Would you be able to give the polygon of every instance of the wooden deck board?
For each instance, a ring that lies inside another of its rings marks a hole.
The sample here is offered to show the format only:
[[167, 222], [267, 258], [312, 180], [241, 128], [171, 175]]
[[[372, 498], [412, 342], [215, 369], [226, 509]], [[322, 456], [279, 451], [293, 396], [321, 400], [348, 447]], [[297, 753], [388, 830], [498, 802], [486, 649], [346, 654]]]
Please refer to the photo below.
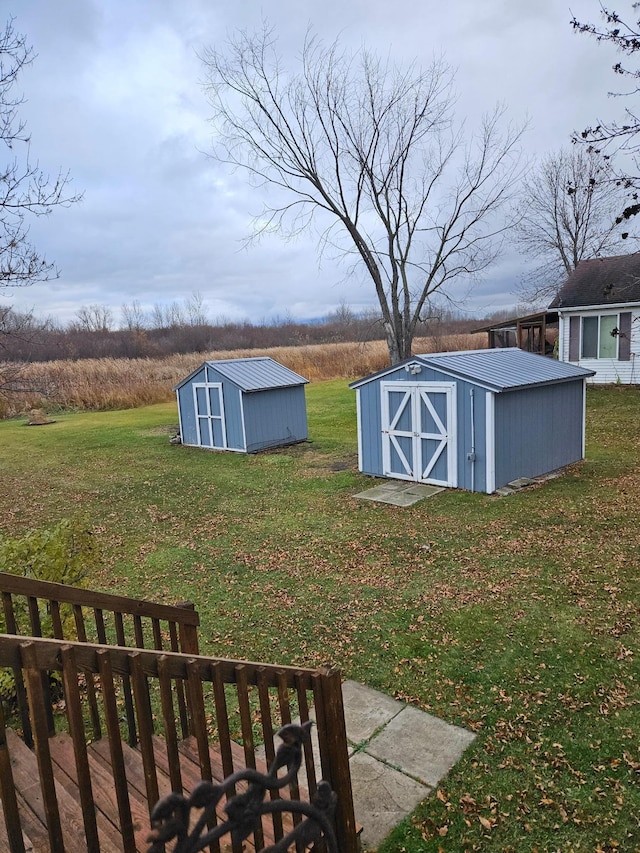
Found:
[[[13, 731], [8, 730], [7, 735], [27, 853], [50, 853], [36, 756]], [[57, 734], [49, 742], [58, 799], [60, 805], [65, 846], [68, 853], [86, 853], [87, 849], [78, 792], [78, 780], [71, 738], [66, 734]], [[88, 757], [101, 853], [122, 853], [123, 846], [108, 742], [106, 738], [88, 745]], [[123, 743], [123, 752], [135, 838], [135, 849], [124, 853], [145, 853], [148, 847], [150, 823], [141, 753]], [[196, 742], [194, 738], [188, 738], [178, 744], [183, 793], [188, 797], [201, 779]], [[161, 798], [171, 793], [166, 746], [162, 738], [154, 735], [153, 742], [157, 778]], [[223, 780], [221, 753], [212, 746], [210, 753], [214, 783]], [[262, 818], [265, 846], [275, 843], [273, 822], [269, 815]], [[241, 746], [233, 744], [234, 768], [243, 769], [244, 752]], [[0, 853], [9, 850], [3, 819], [0, 828]], [[226, 820], [224, 808], [227, 799], [223, 797], [217, 809], [218, 821]], [[293, 827], [291, 815], [284, 813], [282, 817], [285, 833]], [[221, 851], [231, 850], [229, 835], [221, 838]], [[246, 852], [256, 849], [252, 835], [245, 843]], [[257, 761], [259, 772], [266, 772], [266, 763]], [[238, 792], [246, 789], [246, 782], [240, 782]], [[283, 795], [287, 800], [290, 796], [287, 790]]]
[[[112, 777], [94, 757], [90, 745], [88, 752], [93, 797], [96, 808], [96, 817], [101, 848], [102, 853], [122, 853], [122, 842], [117, 840], [120, 835], [120, 828], [115, 791]], [[78, 797], [78, 782], [73, 751], [73, 744], [70, 737], [57, 735], [49, 741], [52, 758], [56, 765], [56, 778], [74, 797]], [[142, 803], [136, 810], [136, 805], [133, 801], [131, 805], [134, 823], [140, 826], [140, 844], [144, 843], [148, 834], [148, 814]]]
[[[11, 752], [13, 771], [23, 832], [28, 839], [27, 850], [36, 853], [50, 853], [36, 756], [16, 734], [8, 729], [7, 736]], [[69, 853], [88, 853], [78, 794], [78, 786], [72, 742], [68, 735], [60, 734], [49, 740], [56, 784], [56, 791], [61, 810], [65, 849]], [[123, 853], [123, 847], [113, 780], [109, 767], [94, 744], [88, 747], [88, 753], [101, 853]], [[128, 752], [129, 800], [134, 825], [135, 849], [124, 853], [144, 853], [149, 847], [150, 820], [146, 797], [139, 792], [140, 776], [136, 766], [141, 764], [140, 754], [123, 743], [124, 751]], [[159, 769], [162, 794], [171, 792], [168, 777]], [[0, 832], [0, 853], [8, 851], [8, 843], [4, 848]], [[98, 742], [108, 751], [108, 742], [104, 740]]]
[[[12, 770], [18, 794], [19, 810], [23, 827], [35, 850], [50, 851], [46, 828], [44, 804], [40, 785], [37, 760], [35, 755], [12, 730], [7, 730], [7, 741], [11, 755]], [[82, 814], [78, 799], [74, 797], [56, 780], [56, 794], [61, 821], [65, 847], [68, 853], [86, 853], [86, 845], [79, 840], [84, 837]]]

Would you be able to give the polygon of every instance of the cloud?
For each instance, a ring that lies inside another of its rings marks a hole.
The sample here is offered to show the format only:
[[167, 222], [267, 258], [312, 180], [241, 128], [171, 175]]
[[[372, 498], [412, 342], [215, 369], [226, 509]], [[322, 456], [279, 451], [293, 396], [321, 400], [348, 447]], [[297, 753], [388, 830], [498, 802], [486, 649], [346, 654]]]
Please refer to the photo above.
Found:
[[[15, 25], [32, 42], [38, 56], [21, 81], [27, 100], [23, 107], [40, 165], [54, 173], [59, 167], [71, 169], [74, 190], [84, 190], [84, 202], [32, 223], [33, 242], [60, 267], [59, 280], [11, 293], [12, 302], [69, 320], [82, 304], [101, 303], [117, 307], [136, 298], [147, 308], [201, 291], [210, 315], [256, 320], [276, 316], [323, 316], [345, 301], [356, 310], [376, 305], [372, 286], [327, 255], [319, 261], [313, 234], [289, 243], [270, 236], [248, 249], [242, 246], [262, 205], [261, 193], [239, 173], [233, 173], [205, 155], [210, 148], [209, 108], [200, 84], [204, 73], [198, 54], [207, 45], [220, 45], [235, 27], [260, 27], [263, 10], [248, 0], [226, 3], [203, 0], [143, 0], [139, 2], [84, 0], [20, 0]], [[309, 23], [325, 40], [340, 39], [356, 48], [363, 44], [396, 58], [427, 63], [441, 52], [456, 69], [457, 112], [470, 128], [498, 101], [505, 104], [514, 123], [529, 115], [532, 127], [525, 139], [528, 160], [566, 143], [570, 133], [615, 106], [606, 100], [612, 58], [606, 47], [572, 34], [565, 0], [451, 1], [446, 9], [433, 0], [417, 4], [410, 0], [325, 0], [306, 3], [283, 0], [267, 9], [286, 53], [296, 58]], [[468, 307], [486, 312], [513, 304], [518, 258], [506, 259], [477, 284]]]

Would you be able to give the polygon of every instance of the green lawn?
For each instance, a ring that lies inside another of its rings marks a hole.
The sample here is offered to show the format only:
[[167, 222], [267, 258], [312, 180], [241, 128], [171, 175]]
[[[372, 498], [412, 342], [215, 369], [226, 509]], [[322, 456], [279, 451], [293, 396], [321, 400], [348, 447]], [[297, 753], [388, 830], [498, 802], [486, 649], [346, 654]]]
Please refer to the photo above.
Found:
[[90, 584], [96, 588], [164, 601], [193, 600], [202, 615], [202, 650], [212, 654], [278, 663], [337, 664], [346, 675], [411, 702], [451, 722], [472, 728], [479, 736], [443, 784], [383, 845], [382, 851], [640, 851], [640, 672], [639, 622], [640, 508], [640, 392], [626, 387], [588, 390], [587, 459], [559, 478], [504, 499], [449, 490], [406, 509], [355, 501], [352, 495], [372, 482], [357, 473], [355, 398], [344, 381], [313, 384], [307, 388], [311, 443], [255, 456], [212, 453], [168, 444], [168, 428], [178, 422], [174, 404], [129, 411], [58, 415], [55, 425], [27, 428], [22, 421], [0, 422], [0, 531], [12, 535], [71, 516], [85, 518], [103, 552], [103, 568]]

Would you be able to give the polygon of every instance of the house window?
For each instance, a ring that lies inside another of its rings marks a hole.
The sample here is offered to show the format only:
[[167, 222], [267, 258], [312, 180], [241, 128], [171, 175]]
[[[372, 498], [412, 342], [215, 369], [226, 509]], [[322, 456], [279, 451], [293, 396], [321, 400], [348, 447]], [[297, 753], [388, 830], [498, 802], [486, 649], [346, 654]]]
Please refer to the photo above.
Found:
[[581, 357], [585, 359], [618, 359], [618, 335], [613, 332], [619, 328], [619, 319], [617, 314], [613, 315], [582, 317], [582, 348]]

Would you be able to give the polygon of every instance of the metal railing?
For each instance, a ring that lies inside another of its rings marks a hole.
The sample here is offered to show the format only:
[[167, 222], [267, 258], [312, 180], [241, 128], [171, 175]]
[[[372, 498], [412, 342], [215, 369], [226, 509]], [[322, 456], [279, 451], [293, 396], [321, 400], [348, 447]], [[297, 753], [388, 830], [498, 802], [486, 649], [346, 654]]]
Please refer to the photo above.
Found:
[[[295, 843], [297, 848], [308, 849], [312, 844], [317, 851], [318, 844], [324, 840], [330, 853], [339, 853], [333, 824], [337, 798], [327, 781], [320, 781], [316, 793], [310, 803], [274, 798], [265, 803], [266, 792], [276, 793], [292, 782], [301, 768], [304, 743], [310, 739], [311, 722], [302, 725], [290, 724], [279, 730], [278, 734], [282, 742], [266, 774], [251, 770], [238, 771], [218, 784], [200, 783], [189, 798], [174, 793], [159, 801], [151, 815], [153, 829], [149, 853], [165, 853], [166, 843], [175, 841], [174, 853], [196, 853], [229, 834], [235, 847], [240, 846], [259, 826], [262, 816], [289, 813], [302, 818], [283, 837], [268, 849], [270, 853], [284, 853]], [[217, 807], [224, 797], [226, 801], [223, 820], [217, 824]], [[248, 782], [247, 791], [235, 794], [236, 784]], [[283, 776], [278, 776], [278, 772], [283, 766], [287, 770]], [[192, 820], [192, 811], [197, 814]]]

